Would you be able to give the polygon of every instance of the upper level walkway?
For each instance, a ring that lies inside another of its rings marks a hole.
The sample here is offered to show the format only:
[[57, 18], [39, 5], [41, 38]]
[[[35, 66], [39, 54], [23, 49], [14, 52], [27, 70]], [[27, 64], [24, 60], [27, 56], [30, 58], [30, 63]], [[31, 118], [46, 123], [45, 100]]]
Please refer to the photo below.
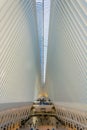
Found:
[[[50, 105], [51, 110], [50, 108], [49, 110], [49, 106], [48, 106], [44, 108], [44, 105], [38, 106], [40, 105], [33, 105], [33, 103], [29, 102], [30, 103], [26, 102], [28, 103], [12, 103], [0, 104], [0, 130], [15, 130], [19, 129], [22, 130], [23, 129], [28, 130], [26, 129], [30, 130], [30, 128], [35, 128], [34, 130], [38, 129], [41, 130], [49, 129], [52, 130], [53, 127], [56, 130], [72, 129], [75, 130], [87, 130], [87, 106], [85, 105], [78, 104], [72, 103], [74, 104], [68, 103], [59, 103], [61, 102], [53, 103], [56, 105]], [[62, 127], [63, 126], [65, 127]]]

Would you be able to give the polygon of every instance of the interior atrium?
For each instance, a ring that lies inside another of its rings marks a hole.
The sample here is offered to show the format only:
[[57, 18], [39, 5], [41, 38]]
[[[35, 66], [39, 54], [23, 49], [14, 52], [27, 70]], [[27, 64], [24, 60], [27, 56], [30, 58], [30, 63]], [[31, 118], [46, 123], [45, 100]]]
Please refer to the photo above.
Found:
[[87, 0], [0, 0], [0, 130], [87, 130]]

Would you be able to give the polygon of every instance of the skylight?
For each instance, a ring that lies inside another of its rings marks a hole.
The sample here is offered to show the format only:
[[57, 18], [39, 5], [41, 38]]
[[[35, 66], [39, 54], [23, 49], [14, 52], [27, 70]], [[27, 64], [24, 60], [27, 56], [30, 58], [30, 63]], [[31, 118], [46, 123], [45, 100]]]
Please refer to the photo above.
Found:
[[50, 0], [36, 0], [36, 6], [37, 12], [37, 16], [38, 30], [39, 43], [40, 49], [40, 55], [41, 69], [41, 74], [42, 84], [46, 83], [45, 82], [46, 74], [46, 69], [47, 55], [48, 40], [49, 25], [49, 21], [50, 11]]

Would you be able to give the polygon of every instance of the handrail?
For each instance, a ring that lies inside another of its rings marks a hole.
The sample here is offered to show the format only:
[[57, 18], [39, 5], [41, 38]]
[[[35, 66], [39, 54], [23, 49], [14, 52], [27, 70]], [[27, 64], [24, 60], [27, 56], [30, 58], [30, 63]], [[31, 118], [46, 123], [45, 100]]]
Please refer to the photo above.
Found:
[[18, 124], [17, 127], [21, 126], [21, 121], [27, 119], [29, 116], [31, 106], [27, 105], [29, 106], [24, 106], [16, 108], [12, 108], [7, 110], [4, 110], [0, 111], [0, 130], [7, 128], [11, 130], [12, 128], [13, 126], [14, 128], [15, 124]]
[[85, 129], [86, 130], [87, 130], [87, 112], [86, 111], [82, 111], [74, 109], [73, 109], [66, 107], [58, 105], [56, 105], [58, 119], [61, 120], [62, 123], [66, 126], [70, 128], [75, 129], [75, 128], [81, 130]]
[[32, 116], [38, 115], [37, 116], [41, 114], [47, 114], [49, 116], [56, 116], [59, 121], [64, 125], [66, 126], [64, 127], [70, 128], [74, 130], [87, 130], [87, 113], [86, 111], [82, 111], [74, 109], [73, 109], [59, 105], [55, 105], [56, 109], [56, 113], [58, 114], [52, 113], [30, 113], [31, 107], [31, 105], [26, 105], [28, 106], [23, 106], [15, 108], [7, 109], [9, 110], [4, 110], [0, 111], [0, 130], [4, 130], [2, 129], [6, 128], [6, 130], [12, 130], [14, 127], [14, 130], [18, 129], [22, 124], [22, 122], [25, 122], [30, 119], [31, 115]]

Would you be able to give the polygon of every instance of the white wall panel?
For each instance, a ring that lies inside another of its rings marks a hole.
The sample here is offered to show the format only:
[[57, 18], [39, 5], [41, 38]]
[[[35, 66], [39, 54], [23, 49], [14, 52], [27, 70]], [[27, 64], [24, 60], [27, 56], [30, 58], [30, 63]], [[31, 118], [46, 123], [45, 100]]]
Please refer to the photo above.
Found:
[[[34, 0], [0, 0], [0, 103], [3, 102], [16, 102], [31, 101], [36, 96], [38, 92], [38, 88], [40, 87], [40, 61], [38, 39], [37, 30], [37, 26], [35, 2]], [[36, 94], [35, 92], [36, 89]]]
[[52, 99], [58, 101], [74, 102], [87, 103], [87, 1], [83, 0], [51, 0], [51, 4], [50, 21], [49, 38], [48, 51], [47, 68], [46, 81], [46, 85], [49, 94]]

